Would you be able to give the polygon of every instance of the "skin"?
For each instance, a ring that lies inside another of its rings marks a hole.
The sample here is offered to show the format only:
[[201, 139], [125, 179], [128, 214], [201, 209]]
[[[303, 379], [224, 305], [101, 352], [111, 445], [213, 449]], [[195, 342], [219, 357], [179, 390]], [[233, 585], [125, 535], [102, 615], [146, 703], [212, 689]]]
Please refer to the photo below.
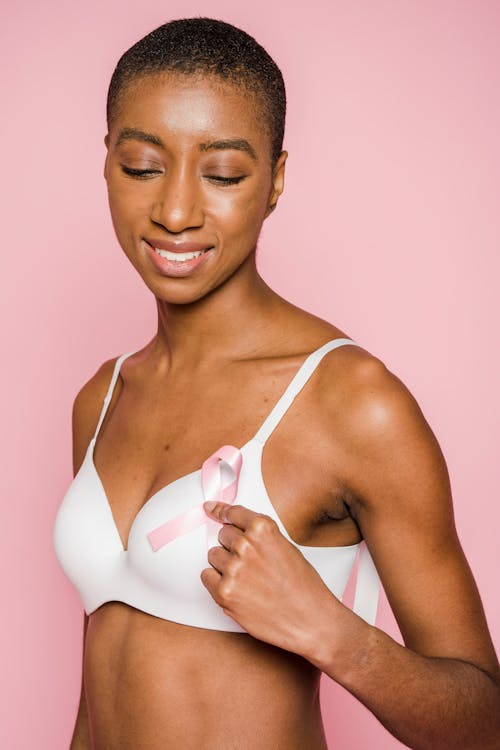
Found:
[[[359, 347], [346, 346], [326, 355], [264, 447], [263, 474], [270, 498], [292, 539], [299, 544], [326, 546], [349, 545], [366, 538], [405, 640], [405, 648], [355, 615], [335, 598], [297, 549], [282, 536], [273, 520], [242, 507], [217, 505], [211, 512], [222, 523], [219, 547], [211, 549], [201, 579], [217, 603], [249, 632], [244, 634], [205, 630], [159, 619], [119, 602], [107, 602], [85, 619], [81, 699], [71, 749], [119, 750], [175, 747], [209, 750], [326, 749], [317, 696], [321, 669], [361, 699], [397, 738], [414, 748], [493, 748], [498, 746], [500, 706], [497, 662], [475, 585], [455, 533], [447, 469], [435, 438], [409, 391], [380, 361]], [[158, 332], [146, 346], [124, 362], [93, 456], [125, 548], [131, 523], [146, 500], [167, 483], [194, 470], [222, 444], [242, 445], [254, 434], [310, 350], [346, 333], [288, 303], [267, 286], [256, 270], [255, 253], [261, 226], [283, 193], [286, 151], [271, 165], [269, 138], [255, 103], [241, 88], [212, 79], [169, 74], [137, 81], [126, 91], [108, 136], [105, 173], [114, 228], [124, 252], [156, 299]], [[189, 278], [169, 278], [159, 273], [149, 260], [142, 237], [205, 241], [214, 249]], [[79, 392], [73, 408], [74, 468], [77, 472], [95, 428], [115, 360], [109, 360]], [[228, 138], [246, 139], [258, 158], [236, 149], [200, 149], [200, 144]], [[134, 128], [162, 140], [163, 147], [132, 137], [117, 143], [124, 128]], [[304, 434], [314, 435], [315, 448], [303, 470]], [[123, 173], [123, 167], [152, 171], [143, 179]], [[238, 184], [223, 184], [213, 176], [244, 176]]]

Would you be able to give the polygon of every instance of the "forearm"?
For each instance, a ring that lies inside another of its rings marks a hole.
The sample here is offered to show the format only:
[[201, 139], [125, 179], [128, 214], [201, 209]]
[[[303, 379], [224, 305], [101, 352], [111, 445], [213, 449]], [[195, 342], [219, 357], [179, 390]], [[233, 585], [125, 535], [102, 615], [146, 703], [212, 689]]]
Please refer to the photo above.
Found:
[[489, 675], [474, 665], [459, 660], [424, 657], [399, 644], [382, 631], [367, 624], [342, 605], [335, 601], [335, 622], [341, 622], [333, 643], [331, 636], [331, 618], [329, 624], [330, 638], [325, 629], [317, 635], [310, 660], [362, 702], [396, 738], [415, 750], [497, 750], [500, 746], [500, 687], [497, 678]]

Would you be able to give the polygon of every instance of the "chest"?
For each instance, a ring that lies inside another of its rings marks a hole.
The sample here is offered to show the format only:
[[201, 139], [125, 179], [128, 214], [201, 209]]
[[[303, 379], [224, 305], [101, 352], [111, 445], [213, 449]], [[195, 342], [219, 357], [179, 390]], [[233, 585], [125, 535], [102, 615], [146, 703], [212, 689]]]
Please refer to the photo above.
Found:
[[[141, 508], [165, 488], [199, 469], [206, 458], [222, 445], [229, 444], [240, 448], [252, 439], [278, 399], [290, 376], [286, 368], [244, 373], [240, 379], [234, 375], [216, 384], [189, 380], [160, 389], [117, 388], [93, 450], [94, 467], [101, 481], [122, 545], [126, 548], [130, 529]], [[290, 408], [250, 466], [246, 466], [244, 492], [252, 494], [251, 471], [254, 482], [260, 482], [269, 502], [292, 539], [300, 544], [323, 546], [351, 545], [359, 541], [359, 533], [343, 502], [343, 487], [341, 477], [341, 446], [331, 426], [325, 425], [313, 388], [306, 387], [299, 398]], [[237, 500], [251, 507], [255, 498], [248, 496]]]

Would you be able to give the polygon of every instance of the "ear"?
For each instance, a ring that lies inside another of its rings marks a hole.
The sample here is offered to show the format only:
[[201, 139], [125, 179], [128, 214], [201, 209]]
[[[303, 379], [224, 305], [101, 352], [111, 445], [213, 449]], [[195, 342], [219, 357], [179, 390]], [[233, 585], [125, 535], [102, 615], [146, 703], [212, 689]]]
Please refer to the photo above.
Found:
[[274, 210], [277, 204], [279, 197], [283, 193], [284, 186], [285, 164], [288, 156], [288, 152], [283, 150], [278, 158], [273, 170], [272, 185], [268, 200], [268, 205], [265, 214], [265, 218]]
[[104, 166], [103, 175], [106, 180], [107, 178], [107, 168], [109, 149], [109, 133], [107, 133], [104, 138], [104, 143], [107, 151]]

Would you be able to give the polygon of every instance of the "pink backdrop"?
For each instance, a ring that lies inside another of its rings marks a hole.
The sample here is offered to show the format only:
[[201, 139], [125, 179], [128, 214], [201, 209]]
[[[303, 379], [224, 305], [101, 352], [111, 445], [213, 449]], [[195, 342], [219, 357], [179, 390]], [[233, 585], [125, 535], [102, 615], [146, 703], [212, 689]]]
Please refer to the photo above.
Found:
[[[118, 56], [134, 41], [167, 19], [197, 15], [218, 17], [245, 28], [267, 47], [284, 72], [290, 101], [285, 144], [289, 154], [286, 188], [277, 212], [265, 223], [259, 260], [264, 277], [290, 300], [340, 325], [402, 378], [419, 401], [444, 450], [452, 477], [458, 529], [481, 591], [494, 640], [500, 643], [500, 606], [498, 602], [498, 447], [500, 438], [498, 289], [500, 218], [498, 207], [500, 107], [500, 5], [494, 0], [378, 0], [312, 0], [307, 3], [271, 3], [259, 0], [237, 6], [233, 0], [97, 2], [31, 1], [3, 10], [1, 43], [3, 91], [1, 178], [3, 184], [2, 319], [4, 326], [4, 489], [1, 524], [3, 561], [0, 570], [2, 591], [0, 705], [5, 709], [0, 732], [0, 747], [18, 750], [66, 750], [73, 726], [80, 685], [82, 607], [54, 558], [51, 535], [54, 516], [71, 477], [70, 413], [75, 392], [104, 359], [141, 346], [155, 330], [155, 306], [116, 244], [109, 218], [102, 175], [105, 95], [108, 81]], [[349, 695], [325, 678], [322, 696], [330, 747], [339, 750], [389, 750], [401, 746]], [[380, 622], [391, 634], [397, 631], [384, 602]], [[299, 255], [310, 260], [297, 275], [293, 261]]]

